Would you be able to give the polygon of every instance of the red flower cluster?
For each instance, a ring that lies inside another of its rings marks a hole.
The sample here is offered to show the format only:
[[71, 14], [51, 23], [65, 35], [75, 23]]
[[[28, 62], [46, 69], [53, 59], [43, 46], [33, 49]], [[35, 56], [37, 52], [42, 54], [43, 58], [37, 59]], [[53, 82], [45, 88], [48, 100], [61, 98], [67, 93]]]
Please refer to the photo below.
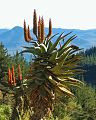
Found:
[[[11, 70], [9, 67], [8, 70], [8, 81], [9, 85], [16, 85], [16, 79], [14, 70], [14, 66], [13, 64]], [[22, 80], [22, 75], [20, 65], [18, 65], [18, 80], [22, 81], [20, 80]]]

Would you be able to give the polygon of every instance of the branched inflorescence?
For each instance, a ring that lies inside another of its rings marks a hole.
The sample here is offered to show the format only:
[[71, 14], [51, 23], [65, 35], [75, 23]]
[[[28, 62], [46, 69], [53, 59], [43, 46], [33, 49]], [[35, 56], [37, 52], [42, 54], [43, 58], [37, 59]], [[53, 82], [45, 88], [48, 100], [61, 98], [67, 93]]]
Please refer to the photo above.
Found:
[[18, 65], [18, 77], [16, 81], [16, 78], [14, 70], [14, 66], [13, 64], [11, 70], [9, 67], [8, 70], [8, 82], [10, 86], [13, 86], [11, 85], [16, 86], [18, 80], [21, 81], [22, 79], [22, 75], [20, 65]]
[[[38, 43], [43, 43], [45, 39], [49, 38], [52, 34], [52, 23], [50, 18], [49, 20], [49, 31], [47, 35], [45, 36], [44, 26], [44, 22], [43, 15], [41, 18], [39, 15], [39, 19], [37, 22], [37, 17], [36, 10], [34, 10], [33, 17], [33, 32], [36, 37], [38, 41]], [[28, 27], [26, 27], [26, 23], [24, 19], [24, 35], [26, 43], [27, 42], [31, 42], [29, 41], [33, 40], [33, 38], [30, 34], [30, 29], [28, 24]]]

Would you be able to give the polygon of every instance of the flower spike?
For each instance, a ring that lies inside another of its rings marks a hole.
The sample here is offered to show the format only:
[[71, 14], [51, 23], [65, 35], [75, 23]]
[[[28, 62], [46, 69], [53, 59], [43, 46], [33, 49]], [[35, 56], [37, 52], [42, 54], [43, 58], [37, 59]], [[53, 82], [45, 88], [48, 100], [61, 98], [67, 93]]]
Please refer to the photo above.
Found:
[[26, 27], [26, 23], [24, 19], [24, 37], [26, 42], [30, 42], [30, 40], [28, 36], [28, 29]]
[[41, 43], [43, 43], [44, 39], [44, 20], [42, 16], [41, 21]]
[[41, 19], [39, 15], [38, 27], [38, 42], [41, 43]]
[[32, 38], [30, 34], [30, 29], [28, 24], [28, 37], [31, 41], [32, 39]]
[[18, 65], [18, 79], [21, 81], [22, 80], [22, 76], [21, 69], [20, 65]]
[[36, 36], [37, 38], [37, 17], [36, 10], [34, 8], [33, 19], [33, 32]]
[[52, 23], [50, 18], [49, 21], [49, 32], [46, 38], [49, 38], [52, 34]]

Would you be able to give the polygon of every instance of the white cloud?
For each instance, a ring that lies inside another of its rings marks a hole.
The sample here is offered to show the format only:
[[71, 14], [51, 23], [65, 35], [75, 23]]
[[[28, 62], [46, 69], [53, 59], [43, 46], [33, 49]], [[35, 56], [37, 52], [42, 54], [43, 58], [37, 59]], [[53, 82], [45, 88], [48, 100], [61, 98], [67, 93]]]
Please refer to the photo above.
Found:
[[0, 0], [0, 28], [9, 27], [9, 28], [17, 25], [22, 26], [23, 26], [23, 20], [26, 19], [27, 23], [31, 25], [30, 26], [32, 25], [32, 20], [33, 10], [36, 9], [38, 14], [41, 15], [43, 15], [45, 20], [45, 25], [48, 26], [48, 19], [51, 18], [53, 23], [53, 27], [71, 28], [76, 28], [85, 29], [96, 28], [96, 12], [95, 14], [96, 9], [95, 2], [96, 0]]

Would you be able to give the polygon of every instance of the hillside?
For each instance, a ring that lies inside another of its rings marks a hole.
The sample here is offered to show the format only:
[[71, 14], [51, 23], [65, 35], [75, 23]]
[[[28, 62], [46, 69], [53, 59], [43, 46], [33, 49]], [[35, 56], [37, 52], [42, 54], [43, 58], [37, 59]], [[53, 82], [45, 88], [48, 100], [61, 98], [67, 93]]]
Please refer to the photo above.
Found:
[[86, 51], [82, 53], [83, 57], [82, 66], [83, 70], [87, 71], [82, 74], [84, 75], [80, 77], [84, 77], [83, 78], [86, 82], [91, 84], [95, 86], [96, 86], [96, 47], [91, 47], [91, 48], [86, 50]]
[[[23, 28], [18, 26], [15, 27], [11, 29], [0, 29], [0, 42], [2, 42], [6, 48], [7, 48], [10, 53], [12, 53], [16, 51], [16, 50], [20, 50], [23, 48], [20, 46], [27, 44], [24, 40], [23, 32]], [[77, 36], [77, 38], [73, 41], [74, 43], [75, 44], [81, 47], [82, 48], [86, 49], [96, 45], [96, 29], [85, 30], [73, 29], [65, 29], [57, 28], [53, 28], [53, 34], [65, 32], [65, 34], [71, 31], [72, 31], [72, 34], [76, 34]], [[48, 32], [48, 28], [45, 28], [46, 33]]]

